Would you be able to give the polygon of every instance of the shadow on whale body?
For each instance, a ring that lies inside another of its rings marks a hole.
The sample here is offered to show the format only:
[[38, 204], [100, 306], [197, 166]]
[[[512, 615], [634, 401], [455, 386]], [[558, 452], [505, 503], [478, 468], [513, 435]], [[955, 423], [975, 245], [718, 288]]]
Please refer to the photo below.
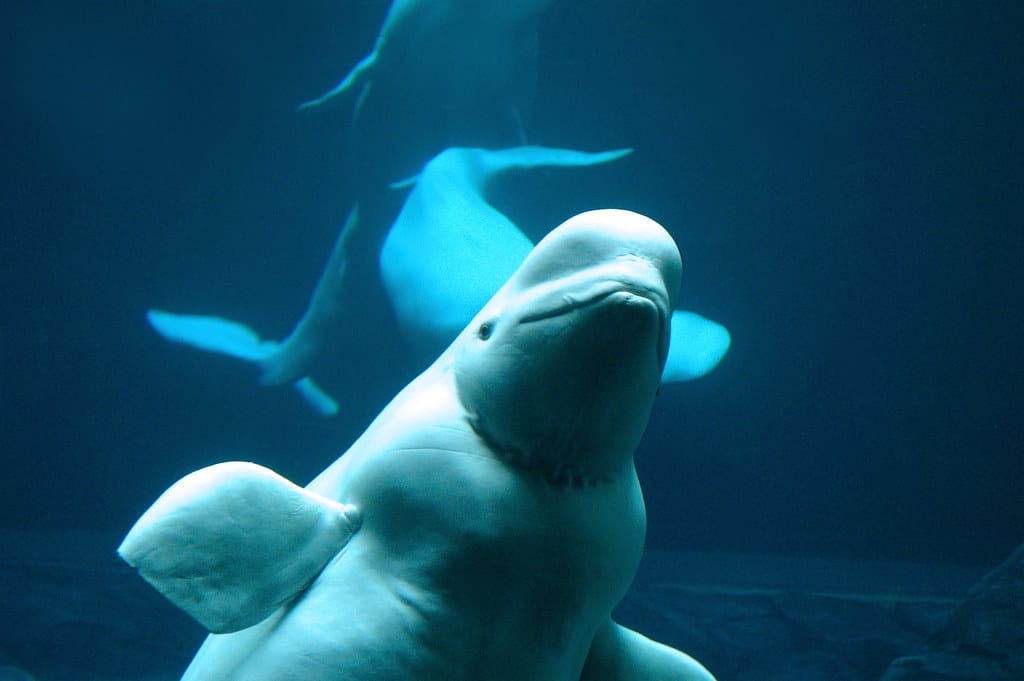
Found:
[[601, 210], [575, 216], [545, 237], [436, 361], [396, 396], [350, 448], [303, 490], [257, 464], [227, 463], [201, 470], [177, 482], [138, 520], [118, 552], [169, 599], [215, 630], [184, 674], [185, 681], [345, 681], [359, 679], [597, 681], [714, 681], [693, 658], [615, 624], [610, 615], [635, 575], [645, 539], [645, 511], [632, 457], [647, 424], [668, 351], [673, 303], [682, 268], [675, 242], [657, 223], [629, 211]]
[[[418, 176], [400, 185], [414, 184], [380, 248], [379, 271], [385, 293], [393, 308], [399, 329], [420, 362], [425, 363], [442, 350], [516, 269], [534, 245], [513, 221], [487, 201], [490, 186], [508, 173], [555, 167], [582, 167], [614, 161], [630, 153], [628, 149], [591, 153], [567, 149], [527, 146], [494, 151], [474, 148], [450, 148], [426, 164]], [[308, 376], [319, 361], [334, 361], [331, 340], [358, 316], [349, 266], [354, 257], [375, 257], [348, 249], [350, 237], [361, 229], [358, 207], [353, 210], [334, 247], [307, 309], [293, 331], [281, 342], [263, 340], [248, 326], [226, 319], [149, 310], [148, 322], [166, 339], [256, 363], [263, 370], [265, 384], [292, 383], [309, 405], [323, 415], [334, 415], [339, 405]], [[728, 350], [732, 338], [725, 327], [694, 312], [677, 310], [672, 313], [673, 340], [662, 379], [669, 382], [697, 379], [714, 369]]]

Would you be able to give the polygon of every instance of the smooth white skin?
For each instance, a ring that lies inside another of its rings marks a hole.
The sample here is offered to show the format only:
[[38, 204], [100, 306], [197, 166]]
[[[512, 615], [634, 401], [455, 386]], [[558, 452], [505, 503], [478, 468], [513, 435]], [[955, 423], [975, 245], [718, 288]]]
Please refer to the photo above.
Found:
[[[620, 636], [609, 614], [632, 580], [642, 549], [646, 515], [631, 456], [648, 419], [668, 345], [670, 300], [679, 282], [680, 260], [671, 238], [655, 222], [626, 211], [598, 211], [575, 217], [547, 237], [441, 357], [394, 399], [346, 453], [307, 487], [316, 494], [355, 505], [361, 511], [362, 527], [301, 597], [256, 626], [234, 634], [210, 636], [183, 677], [189, 681], [376, 680], [495, 680], [577, 681], [588, 657], [623, 661], [633, 652], [642, 666], [647, 639]], [[646, 678], [710, 679], [681, 653], [680, 665]]]
[[257, 624], [307, 587], [330, 559], [338, 553], [359, 526], [355, 508], [330, 500], [297, 486], [267, 468], [248, 462], [227, 462], [200, 469], [176, 482], [140, 517], [117, 550], [120, 556], [168, 599], [213, 632], [232, 632]]
[[698, 662], [684, 653], [649, 639], [638, 633], [620, 626], [610, 621], [597, 632], [579, 681], [715, 681], [714, 677]]

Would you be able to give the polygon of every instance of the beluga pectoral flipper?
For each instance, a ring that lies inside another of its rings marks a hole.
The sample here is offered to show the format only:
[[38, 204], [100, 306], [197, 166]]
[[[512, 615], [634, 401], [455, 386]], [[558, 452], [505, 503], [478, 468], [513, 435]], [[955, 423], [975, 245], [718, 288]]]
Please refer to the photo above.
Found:
[[257, 624], [305, 588], [358, 530], [359, 516], [357, 510], [299, 487], [268, 469], [248, 462], [226, 462], [195, 471], [173, 485], [140, 517], [117, 550], [120, 556], [168, 599], [214, 633], [233, 632]]

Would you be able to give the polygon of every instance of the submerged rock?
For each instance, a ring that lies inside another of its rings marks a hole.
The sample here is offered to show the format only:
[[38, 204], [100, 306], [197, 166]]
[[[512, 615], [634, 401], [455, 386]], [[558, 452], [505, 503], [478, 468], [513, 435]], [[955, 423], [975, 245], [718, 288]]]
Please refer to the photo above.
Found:
[[1019, 681], [1024, 678], [1024, 544], [1015, 550], [1007, 560], [989, 573], [971, 589], [965, 601], [954, 610], [946, 624], [929, 639], [923, 653], [895, 660], [881, 681]]
[[16, 667], [0, 664], [0, 681], [36, 681], [35, 677], [21, 669]]

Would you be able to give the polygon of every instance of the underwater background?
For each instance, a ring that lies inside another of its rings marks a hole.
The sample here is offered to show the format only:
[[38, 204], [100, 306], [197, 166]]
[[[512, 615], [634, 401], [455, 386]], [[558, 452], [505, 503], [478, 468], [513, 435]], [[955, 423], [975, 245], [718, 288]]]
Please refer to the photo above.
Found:
[[[536, 102], [525, 132], [528, 143], [594, 151], [632, 146], [631, 157], [584, 171], [554, 171], [511, 180], [494, 200], [534, 238], [583, 209], [619, 206], [648, 214], [673, 232], [685, 260], [681, 304], [728, 326], [733, 344], [719, 366], [702, 379], [663, 386], [636, 460], [647, 506], [649, 563], [627, 609], [636, 622], [668, 631], [690, 604], [725, 628], [721, 591], [655, 592], [707, 554], [738, 571], [713, 570], [716, 587], [762, 588], [759, 572], [788, 594], [817, 589], [802, 570], [849, 574], [846, 593], [890, 594], [920, 586], [920, 577], [894, 577], [877, 564], [920, 564], [948, 600], [910, 639], [872, 651], [871, 664], [835, 672], [753, 670], [760, 657], [746, 638], [693, 639], [685, 647], [723, 680], [735, 678], [879, 678], [889, 657], [914, 653], [974, 581], [1024, 543], [1024, 422], [1021, 344], [1024, 328], [1024, 5], [1012, 2], [558, 2], [540, 20]], [[341, 413], [326, 419], [310, 411], [290, 389], [260, 386], [253, 366], [166, 342], [145, 323], [148, 307], [240, 319], [268, 338], [284, 338], [304, 309], [353, 198], [348, 107], [297, 112], [296, 106], [327, 89], [370, 49], [387, 2], [234, 2], [159, 0], [151, 2], [14, 2], [1, 10], [10, 66], [3, 94], [3, 311], [0, 329], [0, 524], [8, 588], [1, 597], [0, 662], [41, 679], [176, 678], [202, 634], [117, 562], [113, 549], [137, 517], [173, 480], [217, 460], [250, 458], [298, 482], [310, 479], [346, 448], [394, 393], [419, 371], [383, 307], [372, 308], [319, 380], [337, 398]], [[151, 622], [114, 630], [102, 617], [147, 619]], [[811, 635], [811, 652], [849, 661]], [[778, 641], [764, 631], [746, 629], [751, 640]], [[156, 637], [174, 651], [146, 649]]]

